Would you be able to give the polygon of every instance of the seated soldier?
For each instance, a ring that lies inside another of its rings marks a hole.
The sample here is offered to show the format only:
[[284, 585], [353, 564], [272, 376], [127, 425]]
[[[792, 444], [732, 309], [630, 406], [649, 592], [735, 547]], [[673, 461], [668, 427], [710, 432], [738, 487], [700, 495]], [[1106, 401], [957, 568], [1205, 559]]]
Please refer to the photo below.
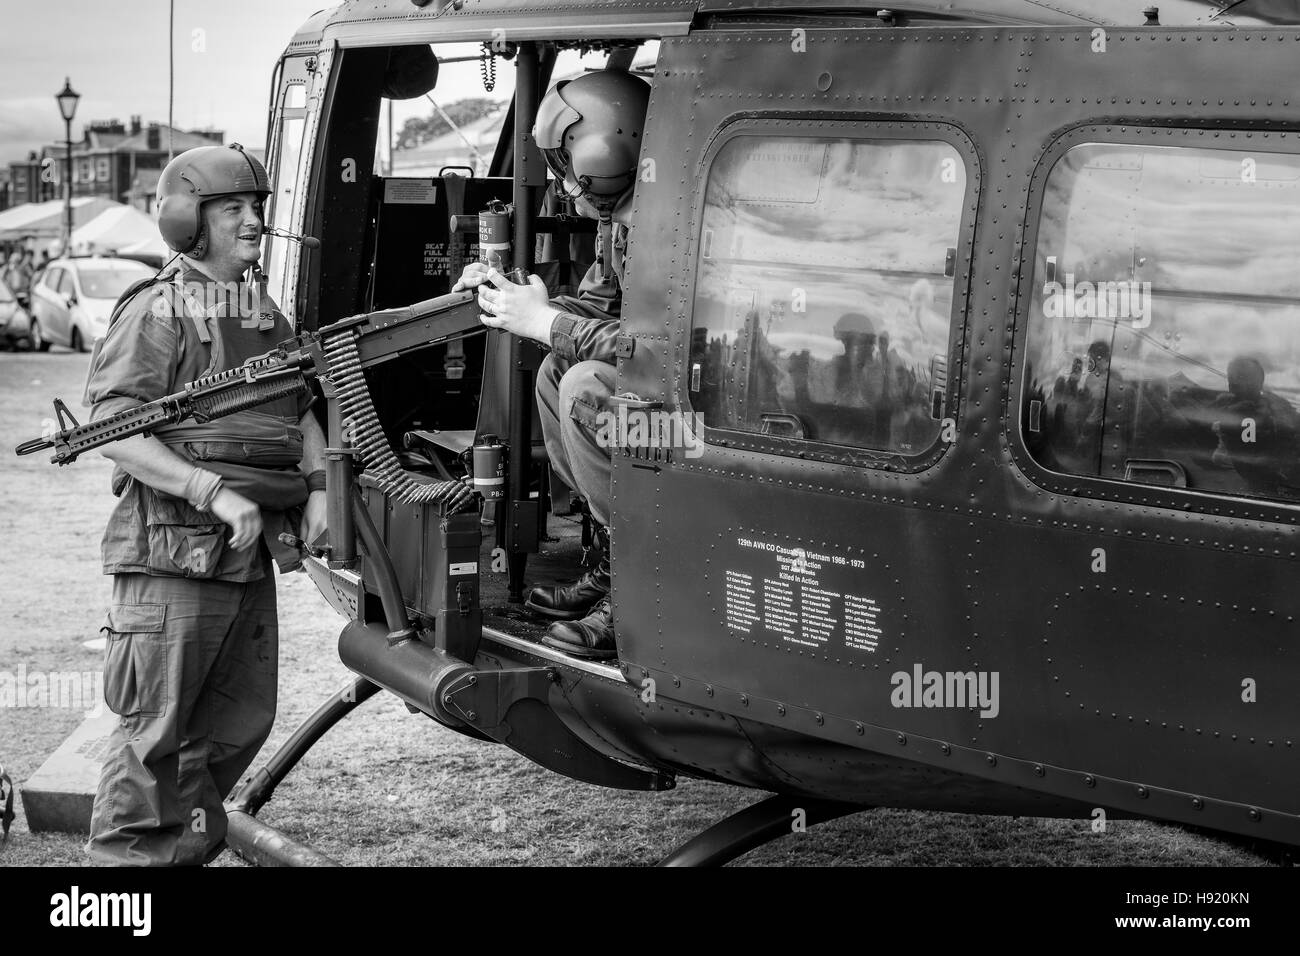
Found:
[[597, 528], [598, 565], [572, 584], [532, 588], [526, 603], [533, 612], [554, 620], [543, 641], [582, 658], [611, 658], [615, 653], [609, 557], [611, 449], [597, 441], [598, 416], [614, 392], [616, 338], [619, 333], [626, 233], [650, 86], [638, 76], [618, 70], [603, 70], [555, 85], [539, 105], [533, 134], [564, 193], [574, 199], [580, 214], [600, 221], [596, 261], [582, 281], [578, 296], [549, 297], [543, 280], [532, 274], [527, 285], [517, 285], [478, 262], [468, 265], [452, 291], [478, 287], [483, 323], [550, 345], [551, 351], [539, 369], [536, 388], [539, 415], [550, 464], [560, 479], [584, 498]]
[[1215, 419], [1210, 426], [1219, 443], [1211, 459], [1218, 467], [1235, 469], [1244, 486], [1241, 490], [1258, 494], [1276, 494], [1287, 473], [1292, 469], [1296, 454], [1297, 415], [1289, 403], [1264, 388], [1265, 372], [1262, 363], [1253, 357], [1238, 355], [1230, 361], [1227, 368], [1228, 391], [1216, 399], [1212, 407]]

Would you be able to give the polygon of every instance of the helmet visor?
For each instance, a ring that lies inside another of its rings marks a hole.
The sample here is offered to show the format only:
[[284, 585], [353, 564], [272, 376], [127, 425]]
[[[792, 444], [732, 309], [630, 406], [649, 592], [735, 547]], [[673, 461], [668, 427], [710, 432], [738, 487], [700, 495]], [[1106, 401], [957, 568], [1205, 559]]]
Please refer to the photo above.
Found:
[[571, 162], [571, 158], [568, 150], [561, 147], [543, 149], [542, 154], [548, 167], [557, 180], [563, 180], [568, 171]]

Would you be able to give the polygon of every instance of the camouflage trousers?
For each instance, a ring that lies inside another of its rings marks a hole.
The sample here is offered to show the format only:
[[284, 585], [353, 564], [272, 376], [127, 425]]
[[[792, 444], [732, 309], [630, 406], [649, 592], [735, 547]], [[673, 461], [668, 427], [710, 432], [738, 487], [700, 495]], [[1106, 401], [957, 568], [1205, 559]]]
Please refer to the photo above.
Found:
[[271, 730], [276, 706], [278, 631], [274, 571], [263, 548], [263, 579], [241, 583], [136, 574], [116, 574], [106, 634], [105, 697], [109, 709], [120, 716], [101, 773], [86, 852], [97, 863], [144, 866], [199, 865], [220, 854], [228, 827], [222, 801], [254, 759]]
[[607, 404], [614, 391], [616, 368], [608, 363], [597, 361], [584, 361], [571, 365], [551, 354], [542, 363], [538, 372], [536, 389], [538, 413], [551, 466], [559, 478], [585, 499], [594, 519], [603, 527], [608, 527], [610, 518], [611, 449], [597, 443], [598, 415], [607, 410]]

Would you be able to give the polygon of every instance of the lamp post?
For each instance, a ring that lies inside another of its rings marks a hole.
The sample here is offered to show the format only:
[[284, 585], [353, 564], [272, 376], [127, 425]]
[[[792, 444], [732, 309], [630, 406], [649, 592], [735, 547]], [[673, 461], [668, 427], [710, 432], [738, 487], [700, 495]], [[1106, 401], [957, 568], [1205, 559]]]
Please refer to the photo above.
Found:
[[70, 87], [70, 79], [65, 77], [65, 88], [55, 95], [60, 112], [65, 122], [66, 144], [67, 181], [65, 198], [66, 232], [64, 244], [64, 255], [71, 255], [71, 238], [73, 230], [72, 195], [72, 183], [71, 124], [80, 96]]

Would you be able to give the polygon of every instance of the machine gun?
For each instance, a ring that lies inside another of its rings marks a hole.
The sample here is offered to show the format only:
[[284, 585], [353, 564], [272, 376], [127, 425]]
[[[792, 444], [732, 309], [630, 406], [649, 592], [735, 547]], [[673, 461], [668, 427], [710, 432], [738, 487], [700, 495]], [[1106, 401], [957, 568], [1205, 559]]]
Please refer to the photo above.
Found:
[[[346, 440], [365, 465], [379, 491], [405, 502], [438, 502], [448, 514], [467, 508], [474, 499], [472, 488], [458, 480], [431, 482], [416, 479], [401, 468], [379, 424], [362, 372], [365, 368], [395, 356], [483, 329], [474, 294], [460, 293], [417, 302], [409, 306], [356, 315], [289, 340], [238, 367], [204, 377], [185, 386], [182, 391], [81, 426], [61, 399], [53, 400], [60, 430], [17, 446], [16, 453], [22, 456], [53, 447], [52, 463], [63, 465], [75, 461], [80, 454], [109, 443], [192, 418], [201, 423], [295, 394], [308, 387], [308, 380], [319, 375], [327, 396], [337, 398], [339, 424], [346, 424]], [[341, 488], [351, 484], [350, 468], [335, 481]]]
[[73, 462], [83, 453], [106, 444], [139, 434], [149, 434], [159, 427], [178, 423], [190, 418], [203, 423], [304, 391], [308, 388], [307, 380], [316, 374], [318, 347], [305, 336], [284, 343], [267, 353], [248, 360], [241, 366], [200, 378], [176, 393], [83, 425], [78, 423], [62, 399], [54, 398], [59, 431], [22, 443], [15, 450], [20, 457], [53, 447], [51, 462], [61, 466]]

